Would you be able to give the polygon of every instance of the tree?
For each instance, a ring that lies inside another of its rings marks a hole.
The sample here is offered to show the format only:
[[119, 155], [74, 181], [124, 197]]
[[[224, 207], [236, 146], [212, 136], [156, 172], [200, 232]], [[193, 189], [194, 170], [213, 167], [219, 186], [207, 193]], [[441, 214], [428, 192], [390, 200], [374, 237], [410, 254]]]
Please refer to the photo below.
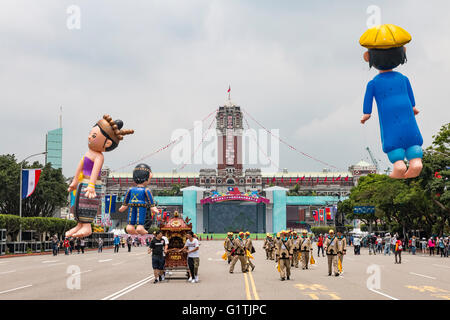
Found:
[[[68, 194], [67, 190], [68, 186], [66, 183], [61, 169], [53, 169], [49, 163], [43, 167], [39, 181], [33, 194], [22, 201], [22, 216], [27, 217], [37, 216], [46, 217], [53, 216], [54, 211], [58, 208], [67, 205], [67, 200]], [[17, 163], [15, 155], [0, 155], [0, 184], [2, 187], [0, 190], [0, 212], [4, 214], [10, 214], [19, 215], [20, 163]], [[39, 168], [43, 166], [39, 162], [35, 162], [31, 165], [25, 162], [23, 168]]]

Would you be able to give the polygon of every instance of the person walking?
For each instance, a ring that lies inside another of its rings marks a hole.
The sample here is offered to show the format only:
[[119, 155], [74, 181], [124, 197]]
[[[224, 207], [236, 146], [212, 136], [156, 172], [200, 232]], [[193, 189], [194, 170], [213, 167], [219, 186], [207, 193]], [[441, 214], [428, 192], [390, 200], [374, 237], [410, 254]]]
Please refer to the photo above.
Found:
[[85, 239], [83, 238], [82, 237], [80, 241], [80, 245], [81, 249], [83, 255], [84, 254], [85, 244]]
[[70, 252], [71, 255], [73, 253], [74, 245], [75, 247], [75, 242], [73, 237], [71, 237], [69, 238], [69, 242], [70, 248], [69, 246]]
[[164, 267], [165, 263], [163, 254], [167, 250], [168, 246], [165, 243], [164, 239], [162, 239], [162, 233], [160, 229], [153, 238], [150, 244], [148, 251], [149, 254], [152, 253], [152, 267], [154, 271], [154, 281], [155, 285], [158, 281], [163, 281], [162, 277], [164, 272]]
[[281, 281], [290, 280], [290, 270], [291, 262], [293, 255], [293, 245], [289, 237], [289, 232], [284, 229], [281, 233], [281, 237], [279, 242], [277, 242], [276, 247], [278, 258], [278, 262], [281, 280]]
[[449, 252], [449, 245], [450, 247], [449, 241], [449, 237], [448, 237], [444, 239], [444, 249], [445, 255], [443, 256], [448, 258]]
[[252, 262], [248, 254], [252, 254], [256, 251], [255, 250], [253, 246], [252, 241], [250, 237], [250, 233], [248, 230], [245, 234], [246, 239], [245, 240], [245, 244], [246, 252], [245, 257], [247, 261], [247, 271], [249, 266], [250, 267], [253, 272], [255, 268], [255, 266]]
[[[299, 247], [301, 252], [301, 258], [302, 268], [303, 270], [308, 269], [308, 267], [310, 252], [311, 250], [311, 255], [313, 249], [311, 239], [307, 237], [307, 230], [302, 230], [302, 235], [300, 241]], [[294, 256], [297, 254], [294, 250]]]
[[57, 256], [58, 255], [58, 251], [59, 241], [57, 236], [55, 235], [54, 235], [51, 241], [52, 241], [52, 248], [53, 256]]
[[445, 246], [443, 237], [442, 236], [439, 240], [438, 247], [439, 247], [440, 257], [445, 257]]
[[77, 252], [78, 255], [80, 253], [81, 245], [81, 239], [79, 238], [77, 238], [75, 244]]
[[100, 238], [98, 240], [98, 253], [102, 252], [103, 246], [103, 240], [104, 239]]
[[127, 237], [126, 244], [127, 242], [128, 252], [131, 252], [131, 248], [133, 241], [133, 240], [130, 235]]
[[[233, 232], [228, 232], [227, 235], [227, 237], [224, 242], [224, 249], [226, 253], [227, 257], [228, 264], [230, 264], [232, 259], [231, 253], [233, 248]], [[264, 244], [265, 246], [265, 243]]]
[[197, 239], [193, 237], [194, 233], [190, 230], [187, 234], [187, 240], [183, 249], [179, 250], [187, 252], [187, 257], [190, 274], [190, 278], [188, 280], [189, 282], [194, 283], [198, 283], [198, 279], [199, 255], [199, 243]]
[[422, 254], [426, 254], [427, 244], [426, 238], [423, 237], [420, 243], [421, 245]]
[[380, 255], [382, 252], [382, 245], [383, 239], [382, 241], [381, 235], [378, 235], [377, 240], [377, 251]]
[[415, 255], [417, 246], [417, 240], [415, 236], [412, 236], [411, 241], [411, 251], [412, 255]]
[[324, 250], [323, 243], [324, 239], [322, 234], [320, 234], [318, 238], [317, 246], [318, 248], [318, 257], [320, 257], [320, 251], [322, 251], [322, 255], [324, 258], [325, 254], [324, 256]]
[[435, 252], [434, 254], [435, 243], [433, 239], [434, 238], [430, 238], [428, 242], [428, 246], [430, 254], [430, 256], [433, 255], [434, 257]]
[[360, 240], [359, 236], [354, 236], [353, 240], [354, 250], [354, 254], [356, 255], [360, 255], [361, 239]]
[[238, 260], [240, 261], [241, 265], [241, 269], [243, 273], [248, 272], [247, 265], [245, 257], [245, 243], [244, 236], [245, 236], [244, 232], [239, 232], [238, 237], [233, 242], [234, 247], [233, 248], [233, 254], [232, 252], [233, 259], [230, 265], [229, 273], [233, 273], [234, 271], [234, 267]]
[[65, 251], [65, 255], [69, 255], [69, 248], [70, 246], [69, 239], [66, 237], [63, 243], [63, 246]]
[[[273, 256], [272, 251], [273, 248], [272, 247], [273, 242], [272, 235], [269, 233], [267, 233], [263, 245], [263, 250], [265, 250], [266, 254], [266, 260], [272, 260]], [[226, 252], [228, 250], [224, 243], [225, 248]]]
[[[346, 253], [346, 249], [347, 245], [346, 243], [346, 239], [343, 235], [342, 232], [338, 231], [337, 234], [337, 253], [338, 263], [339, 261], [342, 269], [340, 271], [342, 275], [343, 272], [343, 258]], [[381, 242], [381, 237], [380, 240]]]
[[390, 233], [386, 233], [386, 234], [384, 238], [384, 255], [388, 254], [390, 257], [391, 249], [391, 238]]
[[[301, 238], [300, 240], [296, 232], [294, 230], [293, 237], [291, 240], [293, 247], [293, 258], [291, 262], [291, 267], [293, 267], [298, 268], [300, 251], [300, 246]], [[309, 250], [308, 253], [309, 255]]]
[[339, 274], [337, 264], [337, 253], [338, 251], [336, 238], [334, 234], [334, 230], [330, 229], [328, 235], [324, 243], [324, 248], [327, 255], [328, 261], [328, 275], [331, 276], [332, 274], [332, 265], [333, 267], [335, 276], [339, 276]]
[[[401, 255], [403, 248], [402, 239], [400, 236], [396, 242], [394, 251], [395, 257], [395, 264], [401, 264]], [[398, 256], [398, 261], [397, 259]]]
[[114, 239], [114, 253], [118, 253], [119, 252], [120, 240], [121, 240], [119, 236], [117, 234]]

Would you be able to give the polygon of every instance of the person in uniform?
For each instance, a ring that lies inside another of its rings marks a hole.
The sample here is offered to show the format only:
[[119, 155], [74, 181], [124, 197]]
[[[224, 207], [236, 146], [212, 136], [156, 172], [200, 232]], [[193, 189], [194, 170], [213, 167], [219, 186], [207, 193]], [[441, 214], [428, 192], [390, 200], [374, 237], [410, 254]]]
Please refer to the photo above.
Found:
[[[254, 248], [253, 247], [252, 241], [250, 237], [250, 233], [248, 230], [245, 234], [245, 247], [247, 251], [251, 254], [255, 252]], [[247, 263], [247, 271], [249, 266], [252, 268], [252, 272], [255, 268], [255, 266], [252, 262], [250, 258], [250, 257], [247, 256], [247, 252], [245, 256], [246, 257]]]
[[299, 259], [298, 254], [299, 256], [300, 246], [300, 239], [299, 239], [296, 231], [293, 231], [292, 236], [293, 252], [293, 258], [291, 262], [291, 267], [294, 266], [296, 267], [294, 268], [298, 268]]
[[307, 236], [307, 230], [302, 230], [302, 234], [300, 242], [300, 247], [302, 259], [302, 268], [303, 270], [308, 269], [308, 267], [310, 252], [311, 251], [313, 250], [312, 245], [311, 239]]
[[332, 274], [332, 264], [335, 276], [339, 276], [339, 274], [337, 264], [337, 240], [334, 234], [334, 230], [329, 230], [329, 233], [325, 240], [324, 244], [324, 248], [328, 259], [328, 275], [331, 276]]
[[274, 248], [273, 252], [275, 260], [275, 263], [278, 263], [278, 256], [277, 245], [280, 240], [281, 242], [281, 234], [278, 232], [276, 236], [276, 239], [274, 241]]
[[281, 239], [276, 244], [278, 259], [280, 267], [280, 273], [281, 281], [290, 280], [290, 267], [293, 254], [293, 246], [291, 240], [289, 239], [289, 235], [288, 231], [283, 230], [281, 234]]
[[342, 232], [338, 231], [337, 234], [337, 257], [341, 264], [342, 268], [341, 273], [343, 273], [343, 257], [346, 253], [346, 239], [343, 235]]
[[228, 232], [227, 235], [227, 237], [224, 243], [224, 247], [225, 251], [226, 251], [228, 264], [232, 261], [232, 258], [231, 253], [234, 245], [233, 244], [233, 232]]
[[233, 259], [230, 265], [229, 273], [233, 273], [235, 264], [239, 260], [241, 264], [241, 269], [243, 273], [247, 272], [247, 262], [245, 258], [245, 242], [244, 238], [245, 234], [241, 231], [238, 236], [233, 242], [233, 249], [234, 251], [232, 255], [233, 255]]
[[266, 260], [272, 260], [272, 246], [273, 240], [270, 234], [271, 233], [267, 233], [266, 235], [266, 239], [264, 241], [263, 248], [266, 252]]

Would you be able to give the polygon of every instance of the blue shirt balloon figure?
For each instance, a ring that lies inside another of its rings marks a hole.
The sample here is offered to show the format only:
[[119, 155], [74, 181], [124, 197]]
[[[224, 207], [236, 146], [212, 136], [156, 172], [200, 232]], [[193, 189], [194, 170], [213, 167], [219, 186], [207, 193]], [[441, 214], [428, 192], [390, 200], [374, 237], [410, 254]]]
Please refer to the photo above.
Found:
[[[123, 212], [128, 209], [128, 223], [126, 230], [128, 234], [138, 234], [143, 235], [148, 233], [144, 226], [148, 205], [150, 205], [152, 212], [157, 213], [158, 211], [150, 190], [145, 187], [150, 183], [152, 176], [151, 168], [145, 164], [138, 164], [133, 171], [133, 179], [136, 184], [136, 187], [129, 188], [125, 196], [123, 204], [118, 211]], [[135, 228], [136, 223], [138, 225], [136, 229]]]
[[[394, 167], [390, 177], [396, 179], [413, 178], [418, 176], [422, 169], [422, 159], [423, 153], [422, 149], [423, 139], [419, 130], [415, 117], [419, 112], [415, 106], [415, 101], [409, 78], [392, 69], [406, 62], [406, 49], [404, 45], [411, 41], [411, 36], [406, 30], [391, 24], [385, 24], [368, 29], [361, 37], [359, 41], [362, 46], [368, 49], [363, 56], [365, 61], [369, 63], [369, 67], [374, 67], [380, 72], [367, 85], [364, 101], [363, 112], [361, 123], [363, 124], [371, 117], [373, 100], [375, 98], [379, 116], [381, 138], [383, 150], [387, 155]], [[405, 157], [409, 162], [409, 167], [407, 168], [404, 161]]]

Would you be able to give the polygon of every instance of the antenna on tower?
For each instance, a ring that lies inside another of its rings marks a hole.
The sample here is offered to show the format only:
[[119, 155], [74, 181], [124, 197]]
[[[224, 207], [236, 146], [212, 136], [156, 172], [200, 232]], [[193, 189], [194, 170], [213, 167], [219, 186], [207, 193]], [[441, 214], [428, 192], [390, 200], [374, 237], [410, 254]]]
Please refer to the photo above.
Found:
[[62, 106], [60, 106], [60, 110], [59, 121], [59, 128], [62, 128]]
[[231, 100], [230, 97], [231, 87], [229, 84], [229, 88], [227, 92], [228, 92], [228, 100], [230, 101]]

